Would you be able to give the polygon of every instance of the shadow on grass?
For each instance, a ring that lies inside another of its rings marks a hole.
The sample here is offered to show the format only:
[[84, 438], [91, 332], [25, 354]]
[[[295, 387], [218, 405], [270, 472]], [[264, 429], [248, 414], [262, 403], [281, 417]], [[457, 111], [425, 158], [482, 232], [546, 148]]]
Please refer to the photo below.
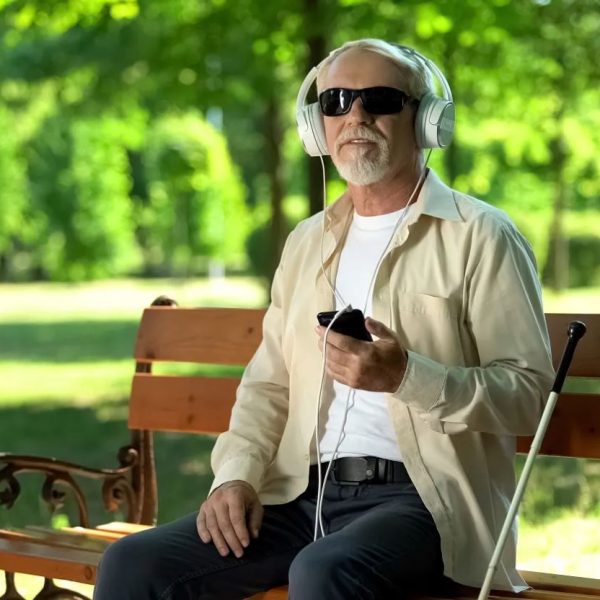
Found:
[[[0, 452], [49, 456], [95, 468], [113, 468], [117, 466], [116, 453], [120, 447], [129, 443], [130, 435], [126, 422], [127, 404], [125, 400], [110, 400], [96, 407], [79, 408], [53, 404], [13, 407], [0, 407]], [[209, 464], [209, 456], [214, 440], [207, 436], [176, 434], [157, 434], [156, 439], [156, 455], [159, 495], [159, 522], [169, 521], [197, 509], [205, 497], [212, 480]], [[0, 507], [0, 527], [20, 527], [33, 524], [50, 526], [51, 516], [41, 497], [42, 477], [36, 474], [25, 474], [19, 478], [23, 490], [13, 508]], [[92, 524], [121, 519], [123, 515], [111, 515], [103, 510], [100, 487], [96, 481], [79, 480], [87, 499]], [[67, 501], [64, 512], [72, 525], [78, 524], [74, 503]]]
[[111, 320], [105, 321], [83, 320], [65, 321], [36, 323], [28, 322], [14, 322], [0, 325], [0, 360], [35, 362], [63, 363], [112, 360], [132, 357], [139, 320]]

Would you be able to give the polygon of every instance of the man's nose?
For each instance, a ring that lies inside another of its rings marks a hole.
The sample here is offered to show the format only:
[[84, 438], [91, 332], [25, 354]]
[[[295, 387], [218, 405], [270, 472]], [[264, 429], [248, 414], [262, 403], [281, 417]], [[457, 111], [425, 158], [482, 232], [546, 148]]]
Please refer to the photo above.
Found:
[[352, 104], [350, 110], [347, 114], [347, 120], [349, 124], [354, 124], [371, 123], [373, 120], [373, 116], [365, 110], [361, 98], [357, 97]]

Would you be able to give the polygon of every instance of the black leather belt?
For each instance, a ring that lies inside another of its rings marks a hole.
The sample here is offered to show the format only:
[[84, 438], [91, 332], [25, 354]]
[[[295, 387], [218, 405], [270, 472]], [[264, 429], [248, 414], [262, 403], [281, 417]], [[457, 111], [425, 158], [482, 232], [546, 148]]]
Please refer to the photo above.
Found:
[[[410, 478], [403, 463], [375, 457], [343, 457], [333, 461], [328, 480], [338, 485], [357, 485], [364, 482], [381, 484], [386, 483], [407, 483], [411, 482]], [[312, 465], [310, 476], [315, 478], [319, 475], [317, 465]], [[325, 462], [321, 466], [322, 477], [328, 468], [329, 463]]]

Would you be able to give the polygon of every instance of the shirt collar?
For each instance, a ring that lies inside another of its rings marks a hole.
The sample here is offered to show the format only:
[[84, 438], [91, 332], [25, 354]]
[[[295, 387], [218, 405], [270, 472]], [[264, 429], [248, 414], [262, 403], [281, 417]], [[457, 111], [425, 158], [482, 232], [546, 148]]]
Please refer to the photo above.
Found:
[[463, 219], [459, 212], [457, 207], [453, 190], [441, 181], [441, 180], [434, 171], [430, 169], [424, 184], [418, 197], [414, 207], [415, 217], [415, 222], [422, 213], [436, 218], [453, 221], [462, 221]]
[[[443, 183], [434, 170], [430, 169], [418, 197], [414, 204], [409, 217], [409, 223], [415, 223], [423, 213], [436, 218], [453, 221], [463, 221], [462, 217], [457, 208], [453, 190]], [[326, 213], [326, 229], [331, 230], [337, 240], [344, 231], [353, 208], [349, 193], [345, 192], [338, 200], [328, 207]]]

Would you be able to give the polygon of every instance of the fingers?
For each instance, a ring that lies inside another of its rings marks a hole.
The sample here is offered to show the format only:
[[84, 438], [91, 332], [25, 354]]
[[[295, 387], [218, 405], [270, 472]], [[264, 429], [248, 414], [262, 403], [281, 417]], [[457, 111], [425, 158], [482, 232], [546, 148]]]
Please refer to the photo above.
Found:
[[213, 542], [217, 550], [221, 556], [227, 556], [231, 550], [239, 559], [250, 542], [250, 535], [246, 520], [248, 516], [253, 537], [257, 537], [262, 519], [263, 509], [256, 493], [251, 487], [244, 483], [243, 485], [232, 485], [224, 484], [223, 488], [218, 488], [201, 507], [197, 519], [197, 528], [200, 539], [205, 543]]
[[212, 541], [220, 555], [224, 557], [229, 554], [230, 548], [221, 530], [221, 526], [217, 512], [214, 510], [207, 515], [207, 526], [211, 535]]
[[[246, 508], [244, 503], [238, 495], [229, 505], [229, 521], [232, 527], [232, 534], [242, 547], [247, 547], [250, 541], [250, 537], [246, 523]], [[230, 544], [230, 548], [234, 549]]]
[[360, 383], [358, 377], [356, 377], [353, 371], [345, 366], [335, 363], [329, 363], [328, 361], [326, 369], [328, 375], [340, 383], [354, 389], [360, 389]]
[[198, 520], [198, 527], [201, 539], [206, 543], [212, 541], [221, 556], [226, 556], [229, 552], [229, 548], [220, 530], [216, 513], [213, 506], [209, 502], [205, 502], [201, 508]]
[[[219, 553], [223, 556], [227, 556], [230, 548], [236, 557], [240, 558], [243, 554], [243, 547], [242, 543], [238, 537], [235, 527], [231, 519], [230, 508], [226, 503], [220, 503], [215, 508], [216, 518], [218, 533], [216, 538], [212, 530], [209, 529]], [[246, 530], [245, 539], [247, 540], [248, 535]], [[245, 520], [243, 516], [242, 520]]]
[[368, 316], [365, 320], [365, 325], [368, 331], [380, 339], [388, 339], [395, 340], [396, 336], [394, 332], [381, 322], [374, 319]]
[[347, 352], [357, 353], [363, 344], [367, 343], [346, 335], [342, 334], [331, 329], [326, 333], [326, 328], [322, 326], [317, 326], [316, 331], [320, 338], [320, 347], [322, 350], [322, 345], [325, 335], [327, 336], [327, 345], [338, 348]]
[[204, 502], [199, 511], [196, 522], [199, 536], [204, 543], [209, 543], [212, 539], [212, 538], [206, 524], [205, 506]]
[[260, 502], [255, 502], [249, 507], [248, 522], [250, 532], [253, 538], [257, 538], [258, 537], [263, 518], [264, 510]]

